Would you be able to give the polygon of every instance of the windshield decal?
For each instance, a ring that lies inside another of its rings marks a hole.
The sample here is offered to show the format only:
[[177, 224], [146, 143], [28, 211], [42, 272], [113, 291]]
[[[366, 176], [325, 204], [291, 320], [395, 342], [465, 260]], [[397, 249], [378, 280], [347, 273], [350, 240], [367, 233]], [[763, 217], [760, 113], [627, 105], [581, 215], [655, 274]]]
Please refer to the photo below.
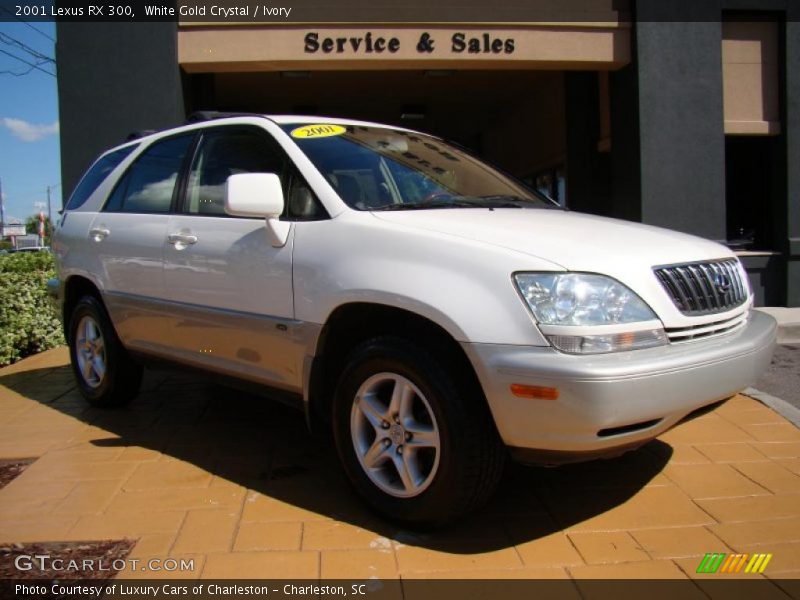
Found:
[[297, 128], [292, 130], [290, 134], [293, 138], [303, 139], [322, 138], [341, 135], [347, 131], [345, 127], [339, 125], [327, 124], [313, 124]]

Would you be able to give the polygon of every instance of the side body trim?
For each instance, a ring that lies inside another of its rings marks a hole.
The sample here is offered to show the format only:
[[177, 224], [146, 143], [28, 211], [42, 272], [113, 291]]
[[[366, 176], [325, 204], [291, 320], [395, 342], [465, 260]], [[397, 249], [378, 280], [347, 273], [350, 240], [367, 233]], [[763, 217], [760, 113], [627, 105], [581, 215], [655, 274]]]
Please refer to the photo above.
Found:
[[140, 352], [188, 365], [299, 393], [303, 392], [304, 363], [307, 355], [313, 355], [321, 329], [320, 325], [286, 318], [214, 308], [117, 292], [105, 292], [104, 298], [117, 332], [124, 345], [134, 352]]

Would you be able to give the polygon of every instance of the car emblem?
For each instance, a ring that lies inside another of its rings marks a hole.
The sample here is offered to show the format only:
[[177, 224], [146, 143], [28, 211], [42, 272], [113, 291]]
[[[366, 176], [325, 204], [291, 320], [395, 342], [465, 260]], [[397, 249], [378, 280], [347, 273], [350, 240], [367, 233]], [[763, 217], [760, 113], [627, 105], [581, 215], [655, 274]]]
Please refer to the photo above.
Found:
[[731, 281], [728, 275], [721, 273], [716, 273], [713, 278], [713, 282], [717, 290], [721, 294], [726, 294], [730, 291], [731, 287]]

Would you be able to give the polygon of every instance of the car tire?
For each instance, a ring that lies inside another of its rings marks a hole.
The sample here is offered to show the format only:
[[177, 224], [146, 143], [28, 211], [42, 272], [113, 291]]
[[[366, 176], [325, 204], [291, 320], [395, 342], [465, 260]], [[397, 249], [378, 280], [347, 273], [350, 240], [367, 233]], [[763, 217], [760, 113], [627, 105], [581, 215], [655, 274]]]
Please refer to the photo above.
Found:
[[94, 406], [103, 407], [120, 406], [126, 404], [137, 395], [140, 388], [142, 376], [142, 367], [131, 358], [121, 343], [101, 302], [93, 296], [86, 295], [82, 297], [75, 305], [69, 318], [68, 341], [72, 368], [80, 391], [87, 401]]
[[454, 361], [440, 361], [441, 353], [433, 354], [403, 338], [379, 337], [362, 343], [350, 354], [337, 386], [333, 406], [334, 438], [341, 461], [352, 484], [374, 510], [387, 519], [415, 528], [432, 528], [451, 523], [482, 505], [494, 490], [502, 472], [506, 454], [479, 386], [460, 373]]

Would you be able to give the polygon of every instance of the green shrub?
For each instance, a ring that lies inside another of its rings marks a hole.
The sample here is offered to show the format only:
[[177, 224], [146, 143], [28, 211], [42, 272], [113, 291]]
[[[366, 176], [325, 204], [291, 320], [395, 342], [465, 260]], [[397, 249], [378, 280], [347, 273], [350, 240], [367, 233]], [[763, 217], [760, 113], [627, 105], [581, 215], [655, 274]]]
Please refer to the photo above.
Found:
[[10, 364], [30, 355], [65, 343], [56, 308], [51, 303], [46, 290], [46, 281], [55, 275], [52, 255], [47, 252], [0, 254], [0, 366]]

